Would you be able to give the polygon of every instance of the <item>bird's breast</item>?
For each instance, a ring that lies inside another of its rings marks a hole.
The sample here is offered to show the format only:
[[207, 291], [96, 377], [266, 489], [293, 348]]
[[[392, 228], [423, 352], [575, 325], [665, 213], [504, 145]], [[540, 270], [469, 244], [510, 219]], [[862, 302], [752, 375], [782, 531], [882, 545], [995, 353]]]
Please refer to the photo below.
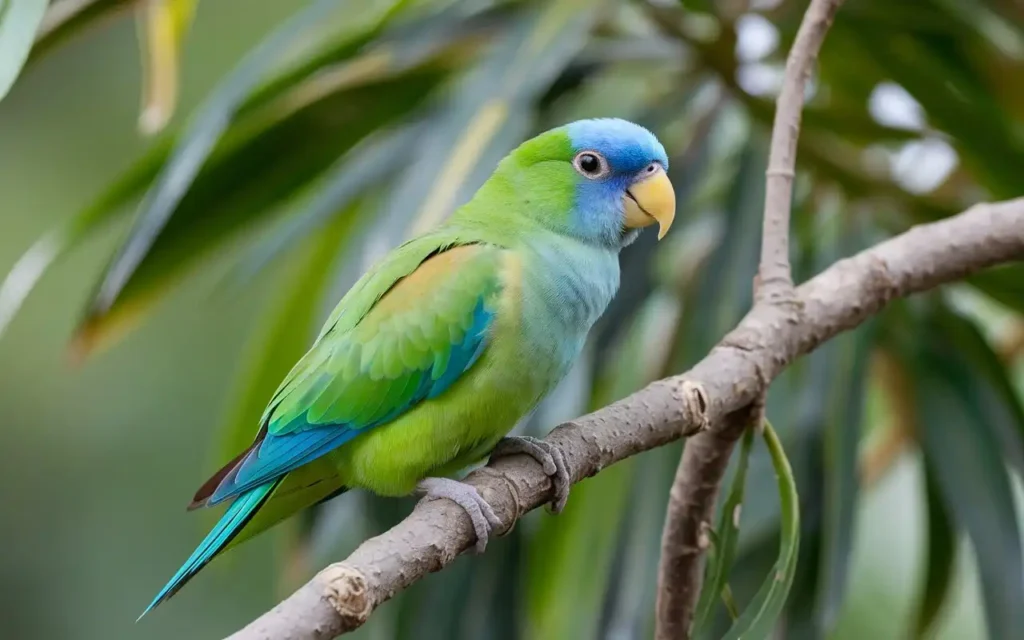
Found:
[[537, 363], [546, 363], [555, 382], [565, 375], [578, 355], [592, 326], [603, 313], [615, 294], [619, 284], [618, 255], [613, 251], [591, 247], [570, 239], [561, 238], [529, 246], [520, 260], [521, 283], [518, 289], [520, 330], [531, 358]]

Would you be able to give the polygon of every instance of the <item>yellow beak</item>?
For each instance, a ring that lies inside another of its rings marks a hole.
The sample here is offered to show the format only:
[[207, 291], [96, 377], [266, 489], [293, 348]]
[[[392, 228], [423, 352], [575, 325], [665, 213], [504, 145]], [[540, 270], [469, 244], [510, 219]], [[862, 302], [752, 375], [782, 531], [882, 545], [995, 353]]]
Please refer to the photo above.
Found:
[[673, 223], [676, 208], [674, 189], [663, 168], [628, 187], [624, 200], [625, 218], [625, 226], [629, 228], [642, 228], [657, 222], [659, 226], [658, 240], [662, 239]]

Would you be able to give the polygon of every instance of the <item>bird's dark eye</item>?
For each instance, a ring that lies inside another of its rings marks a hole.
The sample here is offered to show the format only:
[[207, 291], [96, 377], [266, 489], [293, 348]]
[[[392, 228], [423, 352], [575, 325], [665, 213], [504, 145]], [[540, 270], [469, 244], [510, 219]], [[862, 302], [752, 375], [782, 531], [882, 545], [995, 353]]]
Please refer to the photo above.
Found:
[[582, 151], [574, 157], [573, 165], [580, 174], [591, 179], [596, 179], [605, 176], [609, 171], [609, 167], [605, 158], [597, 152], [593, 151]]
[[659, 166], [657, 163], [651, 163], [645, 168], [645, 172], [648, 174], [652, 174], [656, 172]]

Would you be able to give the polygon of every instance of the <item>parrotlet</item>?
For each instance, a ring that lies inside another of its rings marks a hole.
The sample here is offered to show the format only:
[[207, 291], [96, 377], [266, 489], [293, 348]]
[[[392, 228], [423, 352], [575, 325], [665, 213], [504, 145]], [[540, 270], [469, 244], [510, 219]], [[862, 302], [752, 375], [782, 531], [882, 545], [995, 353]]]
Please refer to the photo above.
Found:
[[661, 239], [675, 219], [675, 194], [667, 176], [668, 158], [661, 142], [646, 128], [621, 119], [588, 119], [543, 132], [510, 152], [472, 198], [438, 227], [395, 248], [361, 278], [336, 305], [309, 351], [296, 363], [270, 399], [251, 445], [217, 472], [197, 491], [190, 509], [231, 502], [218, 522], [142, 615], [174, 594], [215, 556], [295, 513], [357, 487], [386, 497], [421, 493], [428, 499], [451, 499], [469, 514], [481, 552], [500, 521], [475, 488], [452, 477], [485, 458], [524, 452], [536, 459], [553, 480], [556, 512], [566, 503], [570, 481], [561, 454], [543, 441], [506, 435], [565, 376], [580, 353], [589, 332], [620, 287], [619, 253], [646, 227], [657, 223]]

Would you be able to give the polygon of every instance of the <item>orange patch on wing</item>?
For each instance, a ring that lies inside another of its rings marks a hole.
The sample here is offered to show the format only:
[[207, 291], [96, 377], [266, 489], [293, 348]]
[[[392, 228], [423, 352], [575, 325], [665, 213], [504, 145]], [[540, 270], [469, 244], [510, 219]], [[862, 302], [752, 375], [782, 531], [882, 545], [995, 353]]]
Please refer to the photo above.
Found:
[[380, 300], [374, 307], [373, 312], [386, 315], [392, 312], [407, 310], [418, 306], [421, 301], [435, 293], [439, 284], [445, 281], [444, 275], [456, 272], [480, 251], [480, 247], [473, 245], [459, 245], [451, 248], [426, 260], [412, 272], [397, 282]]
[[522, 297], [523, 271], [521, 258], [516, 254], [508, 251], [505, 256], [504, 267], [503, 287], [500, 304], [503, 312], [501, 316], [517, 324], [520, 316]]

